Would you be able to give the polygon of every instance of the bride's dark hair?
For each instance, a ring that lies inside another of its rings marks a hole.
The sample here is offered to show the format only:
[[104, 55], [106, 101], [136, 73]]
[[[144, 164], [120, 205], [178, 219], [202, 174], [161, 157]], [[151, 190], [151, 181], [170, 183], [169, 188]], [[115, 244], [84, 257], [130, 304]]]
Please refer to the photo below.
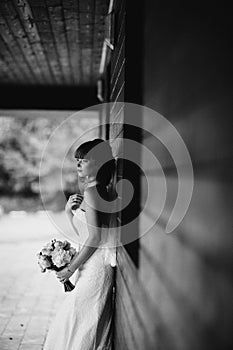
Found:
[[112, 154], [112, 150], [109, 142], [99, 138], [98, 138], [82, 143], [76, 150], [74, 154], [75, 158], [81, 159], [85, 158], [91, 160], [95, 160], [99, 167], [96, 177], [96, 181], [103, 186], [107, 187], [108, 192], [110, 193], [111, 197], [115, 197], [114, 185], [115, 173], [115, 160]]

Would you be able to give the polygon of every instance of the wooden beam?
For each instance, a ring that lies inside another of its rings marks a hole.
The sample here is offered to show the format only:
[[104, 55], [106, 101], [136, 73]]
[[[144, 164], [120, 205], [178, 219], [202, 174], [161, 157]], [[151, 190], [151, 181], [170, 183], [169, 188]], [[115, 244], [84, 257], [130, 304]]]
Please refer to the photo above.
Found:
[[99, 103], [97, 96], [96, 86], [85, 87], [87, 86], [79, 87], [34, 87], [28, 86], [24, 87], [20, 86], [0, 86], [0, 109], [33, 109], [56, 110], [78, 110], [90, 107]]

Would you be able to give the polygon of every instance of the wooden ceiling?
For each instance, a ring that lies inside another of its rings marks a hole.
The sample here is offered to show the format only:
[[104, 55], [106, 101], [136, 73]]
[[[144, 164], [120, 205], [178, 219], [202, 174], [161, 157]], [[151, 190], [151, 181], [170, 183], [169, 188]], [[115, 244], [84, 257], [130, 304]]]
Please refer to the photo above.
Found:
[[65, 86], [70, 87], [79, 86], [94, 86], [99, 76], [99, 70], [105, 31], [105, 17], [108, 11], [109, 0], [0, 0], [0, 85], [35, 86]]

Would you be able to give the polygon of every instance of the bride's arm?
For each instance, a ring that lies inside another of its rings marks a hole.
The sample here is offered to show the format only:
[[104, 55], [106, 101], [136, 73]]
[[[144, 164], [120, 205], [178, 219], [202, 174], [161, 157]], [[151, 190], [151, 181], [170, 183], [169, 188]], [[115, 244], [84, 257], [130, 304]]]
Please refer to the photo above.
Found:
[[91, 187], [86, 190], [84, 194], [84, 198], [86, 205], [85, 210], [86, 208], [86, 218], [89, 234], [89, 236], [84, 245], [77, 256], [73, 259], [69, 267], [65, 268], [61, 271], [56, 273], [58, 278], [63, 281], [69, 278], [75, 271], [78, 268], [89, 259], [89, 258], [94, 252], [97, 248], [101, 238], [101, 229], [99, 223], [99, 219], [97, 210], [97, 194], [95, 188]]
[[97, 195], [95, 187], [91, 187], [86, 190], [84, 194], [84, 198], [86, 205], [85, 210], [86, 208], [86, 219], [89, 233], [89, 237], [85, 242], [85, 244], [75, 259], [73, 259], [68, 269], [73, 272], [87, 260], [94, 252], [97, 248], [101, 238], [101, 229], [99, 223], [99, 219], [97, 209]]
[[73, 218], [74, 214], [73, 215], [72, 209], [73, 205], [80, 205], [82, 201], [82, 197], [80, 198], [81, 197], [77, 194], [73, 194], [75, 195], [70, 196], [66, 204], [65, 208], [65, 212], [73, 229], [78, 236], [79, 236], [79, 233], [73, 222]]
[[73, 215], [72, 211], [66, 211], [66, 214], [73, 229], [78, 236], [79, 236], [79, 233], [76, 227], [73, 222], [73, 218], [74, 214]]

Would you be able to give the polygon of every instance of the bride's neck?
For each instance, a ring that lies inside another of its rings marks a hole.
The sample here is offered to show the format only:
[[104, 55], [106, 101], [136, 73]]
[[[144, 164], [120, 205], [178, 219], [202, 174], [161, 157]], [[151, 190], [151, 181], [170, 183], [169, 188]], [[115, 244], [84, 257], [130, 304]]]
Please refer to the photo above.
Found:
[[89, 184], [87, 183], [97, 182], [96, 179], [96, 177], [95, 176], [92, 176], [88, 177], [85, 181], [85, 183]]
[[90, 177], [84, 181], [84, 189], [86, 189], [93, 186], [99, 185], [99, 182], [95, 179], [97, 178], [93, 176], [91, 177]]

